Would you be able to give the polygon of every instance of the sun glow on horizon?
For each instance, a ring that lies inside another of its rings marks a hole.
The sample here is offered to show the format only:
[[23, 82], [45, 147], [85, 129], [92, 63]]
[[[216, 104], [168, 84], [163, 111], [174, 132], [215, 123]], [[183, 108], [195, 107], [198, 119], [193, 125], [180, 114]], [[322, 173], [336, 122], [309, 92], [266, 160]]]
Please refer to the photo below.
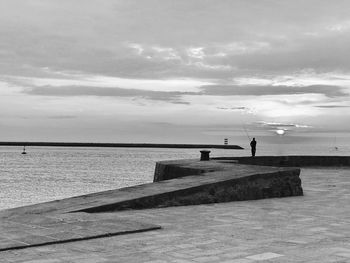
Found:
[[285, 130], [281, 129], [277, 129], [275, 132], [279, 135], [284, 135], [285, 134]]

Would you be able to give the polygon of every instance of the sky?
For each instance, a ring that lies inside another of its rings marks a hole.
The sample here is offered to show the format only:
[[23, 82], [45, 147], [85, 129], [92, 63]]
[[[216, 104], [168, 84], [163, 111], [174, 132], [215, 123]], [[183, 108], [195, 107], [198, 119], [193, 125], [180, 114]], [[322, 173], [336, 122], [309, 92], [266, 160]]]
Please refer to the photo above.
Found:
[[111, 142], [208, 143], [223, 143], [223, 138], [234, 138], [248, 133], [252, 136], [289, 134], [293, 136], [320, 133], [347, 133], [350, 128], [350, 2], [346, 0], [219, 0], [103, 0], [0, 0], [0, 141], [56, 141]]

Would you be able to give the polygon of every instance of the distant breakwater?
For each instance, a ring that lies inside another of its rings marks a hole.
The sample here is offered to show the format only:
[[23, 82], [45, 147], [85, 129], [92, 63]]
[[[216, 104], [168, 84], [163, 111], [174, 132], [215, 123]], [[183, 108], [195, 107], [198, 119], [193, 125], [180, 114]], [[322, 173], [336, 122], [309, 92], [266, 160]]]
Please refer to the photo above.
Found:
[[66, 147], [120, 147], [143, 148], [168, 148], [199, 149], [205, 148], [218, 149], [245, 149], [240, 146], [236, 145], [226, 145], [204, 144], [167, 144], [145, 143], [93, 143], [71, 142], [0, 142], [0, 146], [31, 146]]

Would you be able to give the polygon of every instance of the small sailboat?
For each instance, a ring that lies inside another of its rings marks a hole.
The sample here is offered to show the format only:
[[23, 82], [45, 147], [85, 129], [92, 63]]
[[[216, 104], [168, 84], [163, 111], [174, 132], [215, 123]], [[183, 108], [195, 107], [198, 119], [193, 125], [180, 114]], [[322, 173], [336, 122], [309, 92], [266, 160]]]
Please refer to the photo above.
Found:
[[337, 142], [337, 137], [335, 137], [334, 140], [334, 144], [335, 146], [334, 147], [335, 151], [338, 151]]
[[337, 137], [334, 137], [334, 145], [333, 149], [334, 151], [338, 151], [339, 149], [337, 145]]
[[24, 145], [23, 150], [21, 154], [27, 154], [25, 148], [25, 147]]

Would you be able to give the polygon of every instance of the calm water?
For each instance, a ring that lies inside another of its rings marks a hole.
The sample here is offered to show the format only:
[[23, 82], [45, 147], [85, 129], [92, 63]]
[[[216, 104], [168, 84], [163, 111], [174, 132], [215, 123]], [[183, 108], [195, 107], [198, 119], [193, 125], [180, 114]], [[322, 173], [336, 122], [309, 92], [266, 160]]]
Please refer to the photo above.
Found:
[[[199, 158], [199, 149], [188, 149], [110, 148], [77, 148], [55, 147], [27, 147], [27, 155], [21, 155], [22, 147], [0, 147], [0, 209], [15, 207], [100, 191], [135, 185], [152, 181], [156, 161], [176, 159]], [[257, 155], [298, 154], [337, 155], [350, 155], [350, 145], [343, 144], [337, 151], [328, 143], [321, 144], [309, 143], [292, 144], [282, 140], [271, 142], [261, 140], [257, 151]], [[211, 156], [240, 156], [249, 155], [249, 150], [228, 150], [212, 149]], [[247, 147], [247, 142], [242, 141], [240, 145]]]

